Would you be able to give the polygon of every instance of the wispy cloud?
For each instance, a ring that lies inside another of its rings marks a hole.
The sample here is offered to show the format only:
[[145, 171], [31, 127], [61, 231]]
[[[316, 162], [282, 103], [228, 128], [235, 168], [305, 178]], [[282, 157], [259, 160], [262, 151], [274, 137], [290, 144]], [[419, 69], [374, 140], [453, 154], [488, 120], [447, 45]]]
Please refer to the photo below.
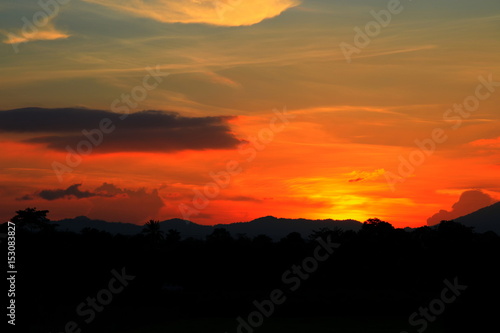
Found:
[[4, 30], [0, 31], [7, 37], [2, 42], [6, 44], [11, 44], [15, 45], [28, 42], [37, 41], [46, 41], [50, 40], [65, 39], [71, 36], [67, 33], [57, 29], [51, 21], [53, 17], [42, 26], [38, 28], [33, 26], [29, 32], [24, 28], [14, 32]]
[[[376, 52], [364, 55], [357, 56], [357, 58], [369, 58], [383, 56], [397, 54], [406, 53], [417, 52], [421, 51], [435, 49], [439, 47], [436, 45], [421, 45], [423, 46], [418, 46], [399, 49], [391, 50], [383, 50]], [[343, 58], [338, 57], [337, 60], [342, 60]]]
[[384, 175], [386, 170], [382, 169], [376, 169], [378, 170], [370, 171], [354, 171], [346, 175], [350, 177], [351, 178], [347, 181], [351, 183], [369, 180], [375, 180]]
[[7, 39], [3, 43], [10, 44], [16, 44], [40, 40], [51, 40], [62, 39], [70, 37], [70, 35], [57, 30], [54, 26], [48, 26], [43, 30], [39, 30], [35, 32], [22, 34], [23, 35], [18, 35], [10, 33], [6, 33]]
[[500, 148], [500, 137], [496, 138], [490, 139], [482, 139], [476, 140], [470, 143], [471, 146], [476, 147], [481, 147], [485, 148], [494, 149]]
[[228, 86], [233, 88], [237, 88], [242, 86], [237, 82], [228, 78], [218, 74], [212, 71], [207, 71], [209, 72], [204, 72], [204, 73], [212, 83]]

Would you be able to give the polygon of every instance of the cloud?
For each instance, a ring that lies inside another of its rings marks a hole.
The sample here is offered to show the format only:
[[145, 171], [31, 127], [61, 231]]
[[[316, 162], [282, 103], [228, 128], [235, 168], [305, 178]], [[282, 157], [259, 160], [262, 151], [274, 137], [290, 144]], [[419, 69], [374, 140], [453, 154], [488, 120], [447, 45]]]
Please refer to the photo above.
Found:
[[458, 201], [452, 207], [451, 211], [441, 210], [426, 220], [428, 225], [434, 225], [439, 224], [443, 220], [451, 220], [471, 213], [475, 211], [490, 205], [494, 203], [495, 201], [491, 196], [485, 193], [480, 190], [470, 190], [462, 193]]
[[21, 197], [15, 199], [18, 201], [29, 201], [34, 200], [34, 197], [31, 195], [28, 194]]
[[359, 182], [367, 180], [375, 180], [386, 173], [384, 169], [376, 169], [378, 170], [370, 171], [354, 171], [350, 173], [346, 174], [352, 178], [347, 181], [351, 183], [358, 182]]
[[202, 74], [205, 74], [210, 81], [210, 82], [226, 86], [233, 88], [237, 88], [241, 87], [241, 84], [235, 81], [223, 76], [211, 71], [206, 71]]
[[299, 5], [301, 1], [295, 0], [185, 0], [181, 1], [177, 0], [151, 0], [147, 1], [129, 0], [84, 0], [84, 1], [101, 5], [116, 10], [133, 14], [137, 16], [144, 17], [167, 23], [200, 23], [221, 26], [247, 26], [256, 24], [266, 19], [272, 18], [277, 16], [288, 9]]
[[233, 201], [250, 202], [254, 202], [258, 203], [262, 202], [262, 200], [252, 197], [248, 196], [238, 195], [239, 196], [235, 196], [225, 197], [221, 198], [221, 200]]
[[65, 198], [74, 198], [78, 199], [87, 198], [93, 197], [98, 195], [96, 193], [92, 193], [88, 191], [82, 191], [78, 188], [83, 184], [73, 184], [66, 189], [46, 190], [42, 190], [36, 195], [41, 198], [49, 201], [54, 200]]
[[103, 193], [109, 196], [117, 196], [117, 195], [125, 193], [125, 191], [119, 188], [113, 184], [107, 183], [106, 182], [102, 184], [102, 185], [95, 189], [95, 191], [99, 193]]
[[104, 183], [93, 191], [81, 191], [80, 188], [83, 184], [74, 184], [65, 189], [45, 189], [38, 192], [33, 195], [25, 195], [17, 200], [33, 200], [34, 196], [50, 201], [60, 199], [71, 199], [73, 198], [80, 199], [98, 197], [105, 197], [105, 198], [134, 196], [138, 192], [144, 191], [144, 189], [137, 190], [137, 191], [119, 188], [113, 184]]
[[54, 25], [52, 21], [58, 15], [52, 15], [48, 16], [45, 12], [41, 11], [35, 12], [45, 17], [45, 20], [40, 23], [35, 25], [35, 22], [25, 21], [23, 28], [14, 33], [9, 31], [1, 30], [0, 32], [4, 34], [7, 38], [3, 40], [3, 43], [8, 44], [12, 44], [16, 48], [17, 44], [29, 42], [34, 41], [41, 41], [63, 39], [70, 37], [70, 35], [57, 29]]
[[34, 41], [43, 40], [51, 40], [62, 39], [70, 37], [70, 35], [57, 30], [55, 27], [48, 25], [42, 30], [38, 30], [33, 32], [27, 33], [21, 33], [20, 35], [12, 33], [8, 33], [4, 32], [7, 37], [3, 42], [6, 44], [17, 44]]
[[480, 148], [485, 149], [495, 150], [500, 149], [500, 137], [496, 137], [498, 138], [488, 139], [482, 139], [476, 140], [470, 143], [471, 146]]
[[[439, 47], [436, 45], [421, 45], [419, 46], [392, 50], [382, 51], [376, 53], [361, 55], [357, 56], [357, 58], [364, 58], [377, 57], [381, 56], [397, 54], [404, 53], [416, 52], [420, 51], [434, 49]], [[338, 58], [341, 59], [343, 58]]]
[[[125, 152], [169, 152], [187, 150], [226, 149], [233, 149], [245, 141], [239, 140], [232, 132], [227, 122], [235, 117], [223, 116], [201, 117], [184, 117], [175, 112], [148, 110], [131, 114], [122, 119], [123, 114], [114, 113], [109, 111], [80, 108], [61, 108], [55, 109], [33, 108], [24, 108], [11, 110], [0, 111], [0, 131], [16, 133], [27, 133], [31, 136], [23, 141], [29, 143], [44, 144], [52, 150], [66, 151], [68, 146], [75, 151], [79, 145], [88, 147], [91, 143], [93, 152], [102, 153]], [[109, 128], [117, 128], [107, 133], [97, 131], [103, 119], [108, 119]], [[39, 136], [32, 135], [40, 132]]]
[[104, 183], [93, 190], [82, 191], [80, 188], [83, 184], [74, 184], [65, 189], [45, 189], [32, 194], [25, 195], [17, 200], [29, 200], [42, 199], [48, 201], [78, 199], [76, 200], [86, 199], [89, 207], [85, 213], [88, 217], [110, 220], [116, 220], [116, 216], [120, 216], [123, 221], [134, 223], [144, 222], [150, 218], [154, 218], [165, 205], [156, 188], [149, 191], [145, 188], [132, 189], [122, 188], [110, 183]]

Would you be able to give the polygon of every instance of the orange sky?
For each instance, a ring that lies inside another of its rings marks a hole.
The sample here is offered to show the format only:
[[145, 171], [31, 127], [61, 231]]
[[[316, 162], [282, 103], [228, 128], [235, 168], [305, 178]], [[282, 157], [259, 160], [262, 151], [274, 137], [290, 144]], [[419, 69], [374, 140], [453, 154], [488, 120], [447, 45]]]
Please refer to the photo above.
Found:
[[[464, 191], [479, 190], [500, 201], [500, 142], [499, 119], [500, 87], [499, 42], [500, 4], [496, 1], [458, 1], [453, 5], [417, 3], [405, 5], [403, 10], [348, 62], [339, 46], [342, 42], [355, 45], [356, 27], [363, 27], [374, 18], [370, 11], [385, 10], [388, 1], [333, 2], [315, 1], [242, 1], [220, 11], [211, 1], [185, 2], [181, 9], [174, 1], [151, 1], [147, 6], [132, 2], [123, 8], [117, 1], [89, 0], [66, 5], [36, 33], [24, 34], [22, 16], [30, 18], [40, 7], [12, 2], [0, 29], [6, 38], [2, 42], [0, 128], [0, 218], [5, 221], [27, 206], [50, 210], [52, 220], [83, 215], [93, 218], [142, 224], [149, 219], [187, 218], [201, 224], [247, 221], [265, 215], [292, 218], [365, 220], [374, 216], [400, 227], [425, 225], [428, 218], [441, 210], [450, 210]], [[145, 110], [162, 110], [174, 115], [160, 123], [147, 116], [115, 121], [116, 131], [102, 134], [102, 143], [67, 172], [58, 177], [53, 169], [54, 163], [66, 164], [66, 144], [72, 146], [86, 139], [80, 131], [98, 128], [107, 113], [92, 115], [89, 110], [131, 114]], [[59, 108], [70, 108], [85, 121], [80, 127], [65, 119]], [[433, 139], [432, 155], [420, 151], [416, 141], [429, 143]], [[414, 160], [413, 165], [401, 167], [402, 160]], [[123, 95], [132, 95], [131, 105], [124, 102]], [[39, 111], [12, 110], [39, 106]], [[226, 184], [229, 161], [233, 173]], [[219, 175], [220, 185], [214, 185], [214, 175]], [[54, 38], [41, 38], [48, 31]]]

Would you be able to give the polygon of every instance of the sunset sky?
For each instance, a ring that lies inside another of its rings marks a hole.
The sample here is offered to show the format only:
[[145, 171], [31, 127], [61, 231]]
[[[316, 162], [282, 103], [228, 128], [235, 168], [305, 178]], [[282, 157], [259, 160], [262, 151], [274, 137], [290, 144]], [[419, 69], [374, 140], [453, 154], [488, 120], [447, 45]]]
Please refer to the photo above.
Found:
[[444, 209], [450, 213], [444, 217], [454, 218], [500, 199], [500, 2], [496, 0], [382, 0], [143, 0], [1, 0], [0, 13], [0, 220], [9, 220], [17, 210], [32, 207], [51, 210], [48, 217], [53, 220], [84, 215], [92, 218], [141, 224], [150, 219], [185, 218], [200, 224], [241, 222], [268, 215], [290, 218], [365, 220], [375, 216], [398, 227], [426, 225], [428, 218]]

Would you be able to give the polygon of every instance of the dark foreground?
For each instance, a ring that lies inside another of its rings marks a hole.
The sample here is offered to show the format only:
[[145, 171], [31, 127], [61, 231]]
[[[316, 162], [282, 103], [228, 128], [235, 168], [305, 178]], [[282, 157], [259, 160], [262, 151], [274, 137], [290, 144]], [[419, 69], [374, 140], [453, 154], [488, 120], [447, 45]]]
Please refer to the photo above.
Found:
[[144, 233], [132, 237], [116, 236], [94, 230], [86, 230], [80, 234], [57, 232], [50, 228], [31, 231], [18, 229], [16, 237], [16, 260], [18, 267], [16, 287], [16, 328], [23, 332], [118, 332], [122, 333], [197, 332], [236, 332], [241, 333], [264, 332], [430, 332], [474, 332], [497, 331], [495, 321], [500, 306], [500, 237], [492, 233], [478, 234], [454, 222], [445, 222], [436, 228], [425, 227], [409, 231], [392, 228], [391, 224], [371, 219], [358, 233], [338, 230], [320, 230], [306, 240], [294, 232], [277, 243], [262, 235], [251, 239], [241, 235], [231, 235], [219, 228], [205, 240], [185, 239], [173, 230], [164, 235], [150, 225]]

